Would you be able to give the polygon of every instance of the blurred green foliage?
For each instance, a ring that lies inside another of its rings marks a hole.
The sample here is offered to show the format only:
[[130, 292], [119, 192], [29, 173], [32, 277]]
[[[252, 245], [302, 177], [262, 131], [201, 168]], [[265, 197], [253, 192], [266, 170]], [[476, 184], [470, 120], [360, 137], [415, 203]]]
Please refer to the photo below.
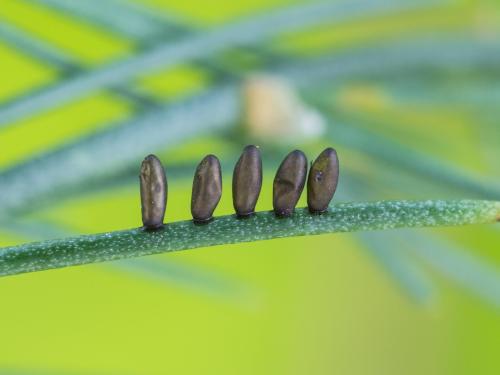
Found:
[[[141, 156], [133, 154], [141, 145], [119, 147], [119, 140], [109, 142], [110, 157], [121, 169], [93, 175], [91, 170], [75, 183], [59, 184], [56, 179], [43, 194], [35, 180], [55, 164], [49, 155], [70, 159], [70, 149], [84, 150], [90, 138], [122, 129], [126, 120], [135, 135], [134, 120], [158, 109], [165, 110], [227, 84], [237, 89], [248, 75], [271, 71], [298, 85], [300, 98], [326, 121], [327, 130], [318, 138], [299, 137], [289, 144], [277, 144], [275, 139], [258, 140], [264, 155], [264, 185], [257, 209], [271, 208], [271, 182], [278, 163], [290, 148], [302, 148], [312, 160], [325, 144], [338, 148], [342, 171], [337, 200], [416, 198], [498, 198], [500, 168], [498, 110], [500, 5], [495, 1], [414, 2], [410, 1], [343, 1], [331, 13], [333, 21], [293, 28], [299, 18], [290, 17], [286, 32], [271, 34], [273, 25], [263, 23], [259, 30], [270, 29], [269, 36], [255, 43], [228, 43], [225, 49], [162, 68], [144, 71], [61, 104], [30, 111], [29, 106], [39, 93], [147, 53], [158, 46], [187, 43], [208, 32], [314, 3], [293, 1], [179, 2], [110, 0], [71, 2], [56, 0], [1, 0], [0, 13], [0, 243], [4, 246], [45, 238], [137, 227], [141, 223], [137, 175]], [[500, 370], [498, 355], [500, 328], [498, 291], [500, 261], [498, 228], [483, 226], [416, 231], [409, 235], [388, 232], [362, 235], [330, 235], [227, 246], [145, 258], [137, 263], [93, 265], [0, 279], [1, 311], [0, 374], [154, 374], [175, 373], [400, 374], [497, 374]], [[162, 156], [170, 180], [166, 221], [188, 219], [191, 182], [195, 164], [207, 153], [217, 153], [224, 167], [223, 196], [216, 215], [232, 213], [230, 186], [232, 168], [244, 143], [255, 142], [241, 130], [246, 114], [222, 127], [204, 128], [215, 116], [206, 116], [195, 129], [173, 137], [166, 128], [148, 138], [173, 139], [164, 147], [148, 150]], [[14, 191], [33, 191], [30, 203], [9, 212]], [[15, 120], [3, 122], [2, 115], [19, 103], [28, 103]], [[60, 177], [81, 172], [69, 168], [58, 171]], [[179, 123], [192, 117], [176, 112]], [[13, 176], [29, 184], [13, 185]], [[418, 269], [411, 283], [404, 277]]]

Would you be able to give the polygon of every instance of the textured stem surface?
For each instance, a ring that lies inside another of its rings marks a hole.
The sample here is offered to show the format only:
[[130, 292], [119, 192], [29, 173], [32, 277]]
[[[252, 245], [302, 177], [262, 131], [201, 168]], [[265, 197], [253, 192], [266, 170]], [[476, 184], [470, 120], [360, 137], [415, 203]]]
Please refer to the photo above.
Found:
[[0, 276], [98, 262], [201, 247], [286, 237], [323, 234], [327, 233], [412, 227], [447, 226], [486, 223], [498, 221], [500, 217], [500, 202], [488, 201], [460, 200], [450, 201], [392, 201], [348, 203], [342, 203], [331, 205], [329, 211], [321, 215], [311, 215], [307, 209], [298, 209], [291, 217], [282, 219], [276, 218], [273, 212], [260, 212], [248, 219], [238, 219], [233, 215], [219, 217], [205, 225], [196, 225], [189, 221], [183, 221], [166, 224], [161, 230], [150, 232], [139, 228], [128, 230], [32, 243], [0, 249]]

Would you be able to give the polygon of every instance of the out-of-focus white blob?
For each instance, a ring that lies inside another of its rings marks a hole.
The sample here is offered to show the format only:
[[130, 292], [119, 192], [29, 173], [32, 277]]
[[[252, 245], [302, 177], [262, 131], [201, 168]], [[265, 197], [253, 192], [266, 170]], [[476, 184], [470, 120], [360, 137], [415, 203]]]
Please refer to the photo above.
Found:
[[258, 75], [248, 78], [243, 87], [244, 117], [244, 125], [249, 136], [262, 142], [287, 143], [295, 143], [299, 140], [303, 141], [316, 138], [324, 134], [326, 127], [325, 121], [320, 113], [302, 102], [293, 88], [287, 81], [273, 76]]

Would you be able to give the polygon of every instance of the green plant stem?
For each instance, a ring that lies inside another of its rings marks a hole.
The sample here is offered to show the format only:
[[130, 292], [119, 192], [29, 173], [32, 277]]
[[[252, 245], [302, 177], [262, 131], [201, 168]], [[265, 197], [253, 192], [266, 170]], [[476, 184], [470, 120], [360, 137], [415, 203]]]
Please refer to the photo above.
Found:
[[121, 259], [166, 252], [225, 244], [256, 241], [277, 238], [343, 232], [411, 227], [447, 226], [494, 222], [500, 220], [500, 202], [490, 201], [458, 200], [451, 201], [391, 201], [348, 203], [340, 203], [331, 206], [328, 212], [321, 215], [312, 215], [305, 209], [299, 209], [289, 218], [279, 219], [271, 212], [260, 212], [247, 219], [238, 219], [233, 215], [219, 217], [205, 225], [196, 225], [190, 221], [183, 221], [166, 224], [161, 230], [151, 232], [138, 228], [129, 230], [33, 243], [0, 249], [0, 275], [8, 275], [97, 262]]

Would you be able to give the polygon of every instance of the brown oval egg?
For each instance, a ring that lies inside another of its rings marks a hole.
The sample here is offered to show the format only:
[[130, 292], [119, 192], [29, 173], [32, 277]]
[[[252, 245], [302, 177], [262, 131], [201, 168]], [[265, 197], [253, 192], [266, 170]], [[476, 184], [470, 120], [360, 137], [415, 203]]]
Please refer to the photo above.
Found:
[[143, 224], [146, 229], [156, 229], [162, 227], [166, 208], [168, 189], [165, 171], [159, 159], [154, 155], [148, 155], [142, 163], [140, 174], [140, 192], [141, 198], [142, 220]]
[[232, 186], [233, 200], [233, 206], [238, 217], [247, 217], [254, 213], [256, 204], [261, 190], [262, 182], [262, 162], [259, 149], [256, 146], [250, 145], [245, 147], [234, 169]]
[[307, 174], [307, 159], [303, 152], [298, 150], [295, 150], [286, 156], [277, 171], [273, 185], [273, 206], [275, 214], [280, 217], [290, 216], [293, 212], [303, 190]]
[[221, 197], [222, 191], [222, 182], [220, 162], [216, 156], [212, 155], [207, 155], [200, 163], [197, 168], [194, 177], [192, 190], [191, 209], [193, 220], [197, 223], [204, 223], [210, 221], [213, 213]]
[[327, 148], [319, 155], [312, 165], [309, 173], [307, 187], [307, 198], [309, 211], [312, 213], [321, 213], [327, 211], [328, 206], [334, 195], [337, 187], [339, 175], [339, 165], [337, 153], [333, 148]]

